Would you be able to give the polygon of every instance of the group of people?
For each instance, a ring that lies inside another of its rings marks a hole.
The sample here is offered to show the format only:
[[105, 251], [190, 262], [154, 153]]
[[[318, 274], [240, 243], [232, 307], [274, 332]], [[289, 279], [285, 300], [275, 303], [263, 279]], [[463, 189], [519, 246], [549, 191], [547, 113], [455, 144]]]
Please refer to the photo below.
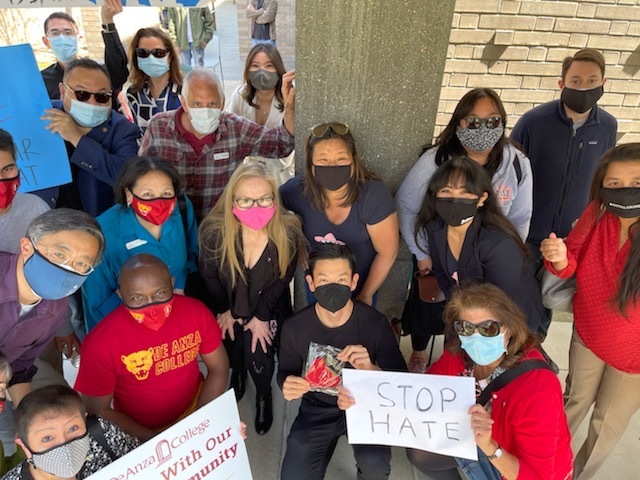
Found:
[[[382, 180], [359, 158], [354, 132], [346, 123], [328, 122], [312, 127], [305, 141], [304, 171], [293, 177], [295, 71], [287, 72], [273, 42], [256, 43], [246, 61], [243, 83], [227, 103], [221, 83], [210, 69], [195, 68], [184, 76], [172, 38], [160, 28], [140, 28], [125, 55], [112, 19], [122, 7], [117, 0], [107, 0], [102, 8], [105, 65], [77, 56], [77, 25], [67, 13], [53, 13], [45, 23], [45, 41], [59, 60], [42, 72], [53, 106], [43, 114], [50, 132], [64, 139], [72, 168], [72, 183], [45, 192], [19, 193], [20, 176], [11, 132], [0, 131], [0, 252], [0, 351], [0, 386], [11, 398], [0, 412], [0, 436], [8, 457], [19, 444], [25, 457], [4, 479], [84, 478], [175, 423], [232, 387], [238, 400], [246, 393], [247, 371], [256, 388], [254, 431], [264, 436], [273, 424], [273, 374], [286, 400], [303, 399], [288, 439], [280, 477], [322, 479], [339, 437], [346, 433], [345, 411], [359, 401], [343, 388], [321, 389], [307, 371], [311, 343], [323, 346], [350, 369], [403, 371], [474, 377], [478, 396], [511, 375], [511, 381], [468, 411], [480, 460], [472, 461], [409, 449], [407, 458], [430, 479], [455, 479], [461, 469], [469, 479], [530, 478], [585, 480], [594, 476], [640, 406], [640, 367], [635, 355], [640, 242], [635, 228], [640, 215], [640, 144], [615, 146], [616, 120], [595, 104], [603, 93], [605, 64], [601, 53], [587, 48], [564, 60], [560, 83], [561, 98], [527, 112], [506, 138], [507, 116], [499, 96], [489, 88], [474, 88], [460, 100], [447, 127], [416, 161], [394, 198]], [[395, 264], [401, 234], [413, 254], [416, 273], [434, 274], [445, 299], [436, 314], [446, 327], [446, 353], [431, 366], [427, 366], [425, 324], [434, 318], [411, 318], [402, 328], [412, 336], [413, 353], [406, 363], [386, 317], [376, 310], [379, 289]], [[569, 373], [564, 393], [540, 345], [549, 330], [550, 312], [544, 308], [537, 274], [542, 267], [561, 279], [575, 277], [574, 330], [569, 356]], [[387, 479], [390, 472], [390, 446], [354, 445], [358, 479]], [[75, 391], [61, 383], [58, 349], [82, 353]], [[304, 270], [308, 307], [293, 313], [289, 286], [297, 267]], [[569, 440], [594, 404], [589, 433], [574, 459]], [[276, 1], [259, 0], [247, 13], [259, 26]], [[126, 102], [115, 100], [129, 77]], [[130, 119], [116, 111], [126, 104]]]

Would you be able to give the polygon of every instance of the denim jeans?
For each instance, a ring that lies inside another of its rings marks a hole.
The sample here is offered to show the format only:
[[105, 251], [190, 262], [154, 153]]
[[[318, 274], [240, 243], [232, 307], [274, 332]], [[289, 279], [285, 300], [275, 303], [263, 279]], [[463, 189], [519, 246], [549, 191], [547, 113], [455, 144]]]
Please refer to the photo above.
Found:
[[256, 39], [252, 38], [252, 46], [255, 46], [262, 43], [267, 44], [269, 44], [273, 46], [276, 46], [276, 42], [275, 40], [267, 39]]
[[498, 470], [493, 466], [485, 454], [478, 448], [478, 461], [475, 461], [456, 457], [456, 462], [465, 474], [468, 480], [501, 480], [502, 477]]
[[192, 57], [195, 57], [194, 62], [196, 67], [200, 66], [204, 66], [204, 49], [199, 48], [195, 48], [192, 42], [189, 42], [189, 50], [186, 51], [184, 50], [181, 51], [182, 63], [191, 66], [192, 64]]

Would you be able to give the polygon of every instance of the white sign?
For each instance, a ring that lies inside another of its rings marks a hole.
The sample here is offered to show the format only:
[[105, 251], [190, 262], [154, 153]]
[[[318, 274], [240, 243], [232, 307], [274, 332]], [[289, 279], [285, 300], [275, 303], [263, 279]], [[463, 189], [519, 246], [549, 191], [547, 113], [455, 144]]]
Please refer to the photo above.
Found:
[[343, 384], [357, 403], [346, 411], [348, 441], [352, 444], [375, 444], [415, 448], [435, 453], [469, 459], [477, 460], [477, 448], [471, 428], [468, 411], [475, 402], [475, 379], [464, 377], [344, 369], [342, 375]]
[[241, 436], [240, 420], [234, 392], [229, 390], [215, 400], [202, 407], [181, 421], [90, 477], [90, 480], [144, 480], [148, 479], [161, 480], [252, 480], [252, 476], [245, 444]]
[[[104, 0], [0, 0], [0, 8], [16, 8], [36, 7], [53, 8], [76, 7], [94, 7], [103, 5]], [[148, 6], [163, 7], [208, 7], [210, 0], [122, 0], [123, 6], [128, 7]]]

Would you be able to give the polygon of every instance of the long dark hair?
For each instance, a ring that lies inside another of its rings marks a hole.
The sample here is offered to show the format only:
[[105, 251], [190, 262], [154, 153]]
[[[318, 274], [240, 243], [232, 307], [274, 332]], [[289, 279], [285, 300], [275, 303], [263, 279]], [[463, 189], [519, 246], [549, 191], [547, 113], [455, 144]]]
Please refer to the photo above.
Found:
[[[629, 229], [629, 237], [631, 241], [631, 247], [624, 267], [617, 284], [618, 293], [614, 301], [620, 312], [625, 316], [626, 306], [631, 300], [636, 304], [640, 290], [640, 233], [638, 227], [640, 221], [636, 221]], [[603, 202], [600, 190], [602, 186], [610, 164], [616, 162], [625, 163], [640, 162], [640, 143], [629, 143], [614, 147], [607, 151], [600, 161], [595, 171], [591, 187], [591, 198], [599, 207], [603, 209]]]
[[483, 207], [478, 209], [474, 221], [479, 221], [481, 227], [497, 230], [512, 238], [526, 255], [527, 248], [516, 229], [503, 213], [495, 195], [490, 177], [485, 169], [476, 162], [464, 156], [460, 156], [451, 159], [438, 168], [431, 178], [419, 213], [414, 232], [414, 236], [418, 245], [420, 245], [420, 239], [426, 238], [426, 226], [432, 220], [438, 217], [435, 207], [436, 193], [448, 185], [463, 185], [468, 192], [481, 197], [485, 191], [489, 194], [485, 201]]
[[[506, 126], [506, 112], [500, 98], [496, 92], [489, 88], [475, 88], [467, 93], [461, 98], [456, 107], [448, 124], [438, 137], [434, 145], [427, 145], [423, 147], [423, 153], [433, 146], [437, 147], [435, 161], [437, 166], [441, 166], [451, 158], [462, 156], [467, 156], [467, 152], [457, 138], [456, 131], [461, 121], [469, 116], [477, 101], [484, 98], [489, 98], [494, 104], [502, 119], [502, 125]], [[504, 134], [490, 152], [487, 163], [484, 166], [491, 179], [502, 163], [503, 152], [505, 145], [512, 142]]]
[[247, 57], [243, 74], [244, 82], [244, 86], [241, 91], [241, 95], [250, 106], [257, 109], [258, 107], [254, 102], [257, 90], [249, 81], [248, 74], [254, 57], [261, 52], [265, 53], [270, 59], [280, 78], [275, 87], [275, 95], [277, 102], [277, 109], [282, 112], [284, 109], [284, 101], [281, 90], [282, 86], [282, 76], [286, 71], [283, 61], [279, 52], [276, 47], [269, 44], [260, 43], [254, 46], [250, 51]]

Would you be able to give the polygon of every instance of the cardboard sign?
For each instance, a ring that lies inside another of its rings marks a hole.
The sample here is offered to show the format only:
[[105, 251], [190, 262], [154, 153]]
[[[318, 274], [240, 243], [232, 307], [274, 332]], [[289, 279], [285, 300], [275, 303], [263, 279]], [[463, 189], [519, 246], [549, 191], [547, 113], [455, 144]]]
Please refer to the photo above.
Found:
[[5, 75], [0, 75], [0, 127], [12, 134], [16, 148], [16, 158], [21, 177], [20, 192], [27, 192], [57, 186], [71, 182], [71, 174], [68, 157], [63, 138], [58, 134], [53, 134], [44, 128], [50, 122], [40, 119], [47, 109], [52, 108], [43, 80], [30, 45], [25, 44], [0, 48], [0, 64], [6, 68]]
[[445, 455], [477, 460], [477, 448], [471, 428], [468, 410], [475, 402], [475, 382], [473, 378], [435, 375], [343, 369], [343, 384], [357, 403], [346, 411], [348, 441], [352, 444], [375, 444], [415, 448]]
[[[57, 8], [61, 9], [67, 7], [91, 7], [102, 6], [105, 0], [0, 0], [0, 8], [25, 8], [30, 7]], [[134, 7], [145, 6], [168, 7], [208, 7], [209, 0], [169, 0], [165, 1], [161, 0], [122, 0], [123, 6]]]
[[95, 474], [90, 476], [88, 480], [144, 480], [148, 479], [167, 480], [253, 480], [245, 444], [241, 436], [239, 415], [233, 390], [229, 390], [215, 400], [202, 407], [184, 419]]

